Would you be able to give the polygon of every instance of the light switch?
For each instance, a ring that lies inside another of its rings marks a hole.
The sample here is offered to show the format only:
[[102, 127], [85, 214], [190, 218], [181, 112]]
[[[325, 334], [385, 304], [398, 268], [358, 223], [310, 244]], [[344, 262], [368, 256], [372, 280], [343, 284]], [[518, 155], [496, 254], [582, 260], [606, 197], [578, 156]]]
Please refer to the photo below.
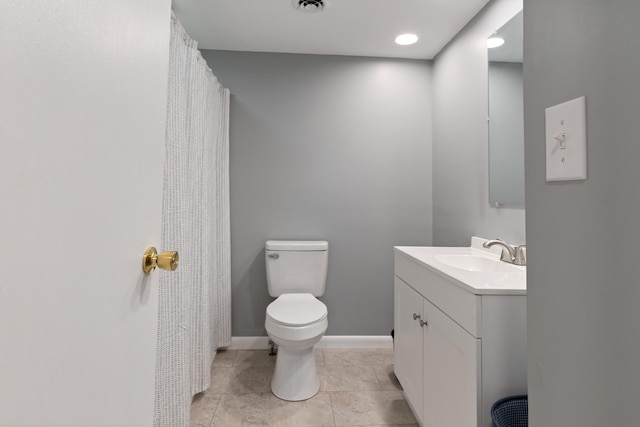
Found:
[[546, 136], [546, 181], [582, 180], [587, 178], [586, 97], [581, 97], [570, 101], [550, 107], [545, 110]]

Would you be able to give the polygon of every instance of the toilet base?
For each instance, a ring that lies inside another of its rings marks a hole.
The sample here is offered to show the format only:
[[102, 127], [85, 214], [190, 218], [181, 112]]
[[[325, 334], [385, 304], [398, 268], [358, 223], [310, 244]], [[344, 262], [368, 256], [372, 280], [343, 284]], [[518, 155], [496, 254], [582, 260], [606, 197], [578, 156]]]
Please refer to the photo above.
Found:
[[317, 371], [315, 358], [314, 345], [306, 348], [288, 348], [280, 346], [276, 357], [276, 364], [271, 385], [272, 391], [275, 396], [281, 399], [289, 401], [297, 401], [309, 399], [315, 395], [319, 390], [320, 383]]

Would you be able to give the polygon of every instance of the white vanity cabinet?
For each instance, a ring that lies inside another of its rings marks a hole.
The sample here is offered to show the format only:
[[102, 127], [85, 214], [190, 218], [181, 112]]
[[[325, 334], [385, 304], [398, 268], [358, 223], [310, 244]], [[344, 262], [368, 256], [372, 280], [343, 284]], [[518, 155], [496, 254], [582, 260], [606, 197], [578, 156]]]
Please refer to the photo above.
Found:
[[414, 412], [420, 419], [422, 415], [423, 381], [423, 329], [419, 322], [423, 315], [423, 308], [424, 298], [395, 276], [394, 281], [394, 368], [396, 376], [402, 385], [404, 393]]
[[504, 396], [527, 393], [526, 362], [526, 291], [498, 284], [499, 290], [485, 285], [478, 289], [469, 285], [465, 277], [456, 274], [430, 257], [406, 247], [396, 247], [395, 252], [394, 304], [394, 370], [408, 401], [421, 425], [428, 427], [491, 427], [490, 408], [493, 403]]

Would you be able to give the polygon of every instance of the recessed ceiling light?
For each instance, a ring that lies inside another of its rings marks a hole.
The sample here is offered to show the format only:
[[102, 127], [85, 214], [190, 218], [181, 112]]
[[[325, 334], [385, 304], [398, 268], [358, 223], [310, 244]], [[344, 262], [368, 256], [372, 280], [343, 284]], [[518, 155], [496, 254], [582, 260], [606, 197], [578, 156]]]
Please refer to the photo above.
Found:
[[404, 34], [397, 36], [395, 39], [395, 43], [399, 45], [410, 45], [416, 43], [418, 39], [418, 36], [414, 34]]
[[497, 37], [492, 37], [488, 39], [487, 40], [487, 47], [490, 48], [495, 48], [501, 46], [505, 43], [505, 40], [503, 38]]
[[326, 5], [327, 0], [292, 0], [292, 5], [298, 10], [302, 12], [306, 12], [310, 13], [319, 12], [323, 11]]

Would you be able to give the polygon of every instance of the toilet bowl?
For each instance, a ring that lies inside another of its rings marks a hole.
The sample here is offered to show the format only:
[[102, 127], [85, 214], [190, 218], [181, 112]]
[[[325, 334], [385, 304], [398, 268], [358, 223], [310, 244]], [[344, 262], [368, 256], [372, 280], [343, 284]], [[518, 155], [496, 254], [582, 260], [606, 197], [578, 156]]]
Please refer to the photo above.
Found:
[[265, 247], [268, 293], [276, 299], [266, 308], [265, 328], [269, 337], [278, 347], [275, 370], [272, 379], [271, 388], [274, 395], [284, 400], [295, 401], [310, 399], [318, 392], [320, 384], [315, 361], [314, 345], [323, 337], [328, 325], [328, 311], [326, 305], [316, 298], [324, 293], [326, 281], [328, 243], [323, 241], [268, 241]]
[[317, 393], [320, 385], [316, 367], [314, 346], [323, 336], [328, 326], [326, 306], [310, 294], [284, 294], [277, 299], [268, 306], [265, 322], [265, 327], [270, 338], [278, 347], [275, 370], [272, 379], [271, 386], [273, 394], [284, 400], [296, 401], [309, 399]]

